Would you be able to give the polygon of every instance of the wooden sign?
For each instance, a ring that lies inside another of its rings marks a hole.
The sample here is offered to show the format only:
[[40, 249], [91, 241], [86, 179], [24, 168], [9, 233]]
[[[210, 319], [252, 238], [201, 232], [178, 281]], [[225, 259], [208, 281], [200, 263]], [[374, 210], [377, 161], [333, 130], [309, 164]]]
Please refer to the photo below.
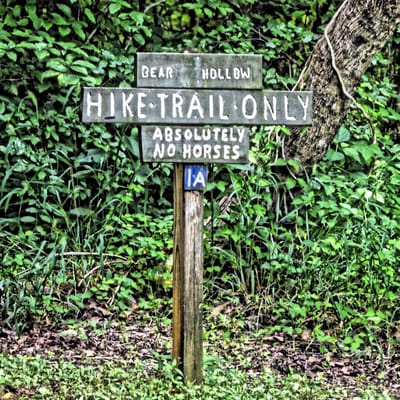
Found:
[[297, 91], [223, 90], [166, 89], [118, 88], [83, 88], [83, 100], [82, 121], [87, 122], [151, 124], [189, 124], [204, 125], [208, 124], [241, 125], [310, 125], [312, 120], [312, 92]]
[[262, 78], [262, 55], [256, 55], [220, 54], [158, 53], [137, 53], [137, 59], [136, 74], [138, 87], [195, 88], [262, 89], [263, 85]]
[[141, 138], [142, 160], [145, 162], [164, 162], [197, 163], [215, 163], [242, 164], [248, 162], [249, 138], [249, 128], [237, 127], [215, 126], [210, 127], [198, 126], [177, 126], [141, 126]]
[[83, 88], [82, 121], [104, 123], [132, 123], [141, 126], [142, 160], [148, 162], [174, 162], [173, 188], [174, 192], [173, 304], [172, 354], [178, 368], [182, 370], [186, 382], [202, 383], [203, 355], [202, 313], [203, 295], [203, 193], [207, 180], [207, 163], [246, 163], [249, 146], [249, 129], [239, 126], [262, 125], [281, 125], [292, 126], [312, 124], [312, 92], [288, 91], [262, 91], [262, 57], [257, 55], [138, 53], [136, 70], [137, 88]]

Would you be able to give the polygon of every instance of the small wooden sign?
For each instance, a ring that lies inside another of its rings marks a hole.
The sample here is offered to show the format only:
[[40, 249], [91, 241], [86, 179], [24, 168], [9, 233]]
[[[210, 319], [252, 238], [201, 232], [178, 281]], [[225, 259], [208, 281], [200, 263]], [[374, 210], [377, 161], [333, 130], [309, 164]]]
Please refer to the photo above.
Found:
[[249, 138], [249, 129], [244, 127], [237, 127], [215, 126], [210, 127], [198, 126], [172, 126], [141, 126], [141, 142], [142, 160], [145, 162], [160, 162], [201, 163], [203, 164], [212, 163], [243, 164], [248, 162]]
[[186, 53], [181, 54], [177, 53], [159, 53], [137, 53], [137, 59], [136, 74], [138, 87], [195, 88], [258, 89], [262, 89], [263, 85], [262, 78], [262, 56], [250, 54], [208, 54], [198, 53], [194, 54]]
[[312, 92], [300, 91], [220, 90], [167, 89], [119, 88], [87, 88], [83, 89], [83, 100], [82, 121], [87, 122], [153, 124], [186, 124], [207, 125], [211, 124], [236, 125], [310, 125], [312, 121]]

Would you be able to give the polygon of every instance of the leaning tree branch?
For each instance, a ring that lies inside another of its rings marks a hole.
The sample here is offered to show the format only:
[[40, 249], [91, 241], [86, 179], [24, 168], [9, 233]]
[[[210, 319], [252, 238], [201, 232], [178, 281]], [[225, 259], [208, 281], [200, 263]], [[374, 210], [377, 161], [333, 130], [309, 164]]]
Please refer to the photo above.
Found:
[[400, 22], [400, 0], [346, 0], [338, 10], [327, 26], [325, 32], [316, 45], [300, 76], [299, 80], [296, 86], [299, 90], [313, 90], [313, 126], [305, 132], [296, 128], [292, 130], [292, 134], [287, 139], [285, 149], [287, 159], [296, 159], [304, 166], [304, 171], [309, 172], [315, 164], [324, 157], [337, 131], [343, 122], [354, 98], [354, 92], [376, 53], [381, 50], [388, 40], [392, 36]]

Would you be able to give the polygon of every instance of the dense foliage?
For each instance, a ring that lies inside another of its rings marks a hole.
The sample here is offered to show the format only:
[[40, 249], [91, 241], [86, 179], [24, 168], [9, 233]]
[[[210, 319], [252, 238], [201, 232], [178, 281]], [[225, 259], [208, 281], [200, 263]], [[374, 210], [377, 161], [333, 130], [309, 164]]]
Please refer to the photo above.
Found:
[[[2, 323], [20, 331], [45, 318], [78, 318], [90, 300], [102, 301], [117, 317], [128, 318], [134, 310], [155, 309], [170, 301], [170, 257], [172, 242], [171, 165], [147, 165], [140, 162], [137, 128], [126, 125], [85, 125], [80, 122], [80, 98], [82, 86], [134, 86], [134, 60], [136, 51], [182, 51], [188, 48], [203, 52], [255, 53], [264, 55], [264, 88], [285, 89], [293, 86], [310, 51], [340, 2], [326, 0], [254, 1], [200, 0], [184, 3], [174, 0], [129, 2], [121, 0], [27, 1], [25, 6], [13, 0], [6, 0], [0, 7], [0, 311]], [[229, 299], [244, 305], [240, 317], [253, 327], [285, 331], [290, 334], [310, 331], [322, 346], [355, 351], [370, 344], [389, 351], [398, 339], [399, 295], [398, 261], [400, 222], [398, 188], [400, 183], [398, 130], [399, 120], [399, 37], [398, 33], [373, 62], [357, 93], [357, 100], [372, 119], [372, 126], [354, 106], [326, 156], [310, 176], [282, 175], [281, 170], [296, 171], [296, 161], [280, 159], [287, 128], [252, 129], [251, 163], [243, 167], [211, 166], [206, 201], [206, 304]], [[222, 207], [228, 199], [229, 209]]]

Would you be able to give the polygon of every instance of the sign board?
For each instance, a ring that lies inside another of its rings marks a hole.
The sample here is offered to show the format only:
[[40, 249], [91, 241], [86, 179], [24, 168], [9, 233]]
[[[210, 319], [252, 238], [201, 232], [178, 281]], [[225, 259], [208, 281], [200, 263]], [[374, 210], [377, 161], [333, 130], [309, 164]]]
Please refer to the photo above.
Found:
[[236, 164], [248, 162], [249, 139], [249, 129], [244, 127], [237, 127], [215, 126], [210, 127], [198, 126], [141, 126], [141, 136], [142, 160], [145, 162], [164, 162], [195, 163], [221, 163]]
[[247, 89], [262, 89], [263, 85], [262, 78], [262, 55], [219, 54], [161, 53], [137, 53], [136, 75], [138, 87], [192, 88]]
[[132, 123], [141, 126], [142, 156], [144, 162], [174, 162], [174, 198], [173, 351], [173, 356], [184, 375], [185, 381], [200, 384], [202, 380], [203, 354], [201, 318], [203, 262], [203, 193], [207, 180], [207, 163], [246, 163], [249, 146], [249, 129], [238, 126], [257, 125], [281, 125], [292, 126], [312, 124], [312, 92], [288, 91], [262, 91], [262, 57], [257, 55], [138, 53], [136, 66], [137, 88], [83, 88], [82, 121], [104, 123]]
[[203, 165], [185, 165], [184, 172], [184, 190], [194, 190], [198, 191], [204, 190], [207, 182], [207, 167]]
[[83, 88], [82, 122], [104, 122], [146, 124], [185, 124], [206, 125], [210, 124], [239, 125], [310, 125], [312, 121], [312, 93], [303, 91], [272, 91], [250, 90], [219, 90], [167, 89], [157, 88], [153, 89], [139, 88], [98, 88]]

